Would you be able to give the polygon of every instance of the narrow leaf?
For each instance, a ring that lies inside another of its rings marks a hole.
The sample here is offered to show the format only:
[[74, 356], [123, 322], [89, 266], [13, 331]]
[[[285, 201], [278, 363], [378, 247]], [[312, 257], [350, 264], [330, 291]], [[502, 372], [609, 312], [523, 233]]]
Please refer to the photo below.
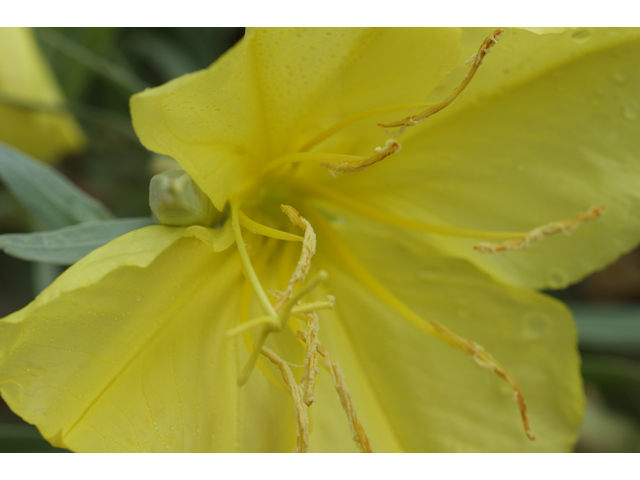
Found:
[[85, 193], [53, 168], [36, 160], [0, 141], [0, 177], [12, 194], [37, 218], [50, 229], [56, 229], [84, 222], [103, 220], [113, 218], [112, 214], [98, 201]]
[[153, 220], [149, 216], [140, 218], [114, 219], [80, 224], [53, 231], [38, 232], [23, 234], [10, 234], [0, 235], [0, 247], [9, 255], [26, 260], [61, 265], [71, 265], [82, 258], [92, 251], [114, 239], [136, 229], [153, 224]]
[[613, 303], [605, 304], [573, 303], [569, 305], [575, 316], [579, 334], [580, 346], [600, 350], [620, 349], [631, 350], [640, 350], [640, 306]]
[[0, 452], [5, 453], [63, 453], [68, 451], [66, 450], [53, 447], [43, 438], [34, 425], [4, 423], [0, 425]]

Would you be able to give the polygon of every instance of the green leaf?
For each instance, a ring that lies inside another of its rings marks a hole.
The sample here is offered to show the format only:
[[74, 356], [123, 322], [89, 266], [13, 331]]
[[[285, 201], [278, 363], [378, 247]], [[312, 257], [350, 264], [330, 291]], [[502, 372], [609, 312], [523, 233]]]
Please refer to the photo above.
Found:
[[36, 427], [32, 425], [20, 424], [0, 424], [0, 452], [5, 453], [49, 453], [58, 452], [62, 453], [67, 452], [67, 450], [56, 448], [50, 445], [40, 434]]
[[606, 304], [575, 303], [570, 305], [576, 319], [581, 347], [599, 350], [640, 350], [640, 305], [618, 304], [614, 303]]
[[52, 167], [36, 160], [0, 141], [0, 177], [12, 194], [39, 220], [50, 229], [56, 229], [84, 222], [103, 220], [113, 218], [112, 214], [98, 201], [85, 193]]
[[74, 39], [52, 28], [42, 28], [37, 31], [39, 39], [55, 49], [68, 56], [86, 68], [120, 86], [130, 93], [136, 93], [145, 89], [151, 86], [140, 79], [133, 73], [92, 50]]
[[52, 231], [38, 232], [22, 234], [8, 234], [0, 235], [0, 247], [9, 255], [26, 260], [61, 265], [71, 265], [95, 249], [122, 235], [136, 229], [153, 224], [153, 220], [149, 216], [140, 218], [116, 219], [94, 222], [88, 222]]
[[599, 354], [595, 355], [591, 354], [584, 354], [582, 357], [582, 372], [585, 379], [596, 383], [602, 387], [633, 386], [640, 389], [640, 366], [637, 362], [613, 356]]

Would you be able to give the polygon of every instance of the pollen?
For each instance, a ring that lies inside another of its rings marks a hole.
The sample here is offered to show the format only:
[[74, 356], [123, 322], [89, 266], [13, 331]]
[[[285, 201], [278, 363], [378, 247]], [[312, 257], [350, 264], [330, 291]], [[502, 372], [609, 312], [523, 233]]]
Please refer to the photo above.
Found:
[[532, 230], [519, 238], [507, 240], [502, 242], [490, 243], [483, 242], [474, 246], [474, 249], [484, 253], [497, 253], [527, 248], [531, 243], [539, 241], [551, 235], [562, 232], [568, 235], [574, 230], [580, 226], [586, 223], [599, 218], [605, 213], [605, 206], [598, 206], [587, 211], [574, 218], [550, 223]]

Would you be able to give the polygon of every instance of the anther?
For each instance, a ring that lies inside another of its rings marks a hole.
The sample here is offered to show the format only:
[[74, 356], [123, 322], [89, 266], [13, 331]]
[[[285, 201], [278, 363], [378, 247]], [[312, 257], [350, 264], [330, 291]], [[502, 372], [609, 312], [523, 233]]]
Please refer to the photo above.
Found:
[[[357, 417], [354, 404], [349, 390], [346, 383], [346, 378], [338, 362], [334, 360], [325, 348], [317, 340], [317, 351], [324, 359], [325, 366], [331, 374], [336, 392], [338, 393], [342, 407], [347, 415], [354, 440], [362, 452], [367, 453], [373, 453], [367, 436], [362, 426]], [[296, 335], [299, 339], [306, 342], [307, 337], [307, 333], [301, 330], [297, 330]]]
[[476, 343], [460, 337], [444, 326], [434, 321], [429, 321], [433, 328], [449, 342], [467, 354], [472, 361], [482, 368], [496, 374], [502, 378], [511, 386], [514, 391], [514, 395], [519, 408], [524, 429], [527, 436], [532, 442], [536, 438], [530, 428], [526, 410], [526, 402], [523, 394], [519, 386], [506, 369], [496, 362], [494, 358], [479, 345]]
[[539, 241], [551, 235], [561, 232], [568, 234], [580, 226], [588, 222], [599, 218], [605, 213], [605, 206], [598, 206], [587, 211], [574, 218], [551, 223], [537, 228], [518, 238], [495, 243], [480, 243], [474, 246], [474, 249], [484, 253], [497, 253], [512, 250], [524, 249], [534, 242]]
[[400, 127], [400, 134], [408, 127], [418, 125], [431, 116], [442, 110], [450, 104], [466, 87], [471, 81], [479, 67], [483, 62], [486, 55], [497, 42], [503, 33], [503, 30], [496, 30], [484, 40], [479, 49], [467, 62], [472, 64], [470, 70], [458, 87], [444, 100], [415, 115], [410, 116], [398, 121], [381, 122], [377, 125], [386, 129]]
[[307, 220], [302, 217], [293, 207], [286, 205], [281, 205], [282, 211], [287, 215], [294, 225], [296, 225], [304, 231], [304, 236], [302, 250], [300, 258], [286, 288], [274, 307], [276, 311], [279, 311], [292, 294], [294, 287], [298, 281], [303, 281], [309, 271], [311, 264], [311, 259], [316, 250], [316, 236], [313, 229]]
[[329, 175], [336, 177], [341, 173], [351, 173], [365, 170], [367, 168], [372, 165], [381, 161], [390, 155], [399, 152], [402, 146], [394, 139], [388, 139], [384, 147], [376, 147], [373, 154], [360, 160], [352, 162], [335, 163], [329, 162], [318, 162], [318, 164], [329, 169]]
[[306, 346], [304, 366], [304, 373], [301, 382], [303, 384], [304, 398], [304, 402], [309, 407], [315, 400], [314, 394], [316, 377], [319, 370], [317, 363], [317, 350], [319, 343], [318, 337], [319, 325], [317, 313], [313, 312], [304, 315], [307, 321], [307, 328], [305, 334], [305, 340]]
[[308, 450], [308, 430], [309, 422], [306, 407], [303, 401], [303, 395], [288, 364], [277, 355], [273, 351], [266, 347], [262, 347], [261, 353], [271, 361], [275, 365], [279, 368], [285, 382], [289, 388], [293, 401], [294, 414], [297, 437], [297, 444], [296, 453], [306, 453]]

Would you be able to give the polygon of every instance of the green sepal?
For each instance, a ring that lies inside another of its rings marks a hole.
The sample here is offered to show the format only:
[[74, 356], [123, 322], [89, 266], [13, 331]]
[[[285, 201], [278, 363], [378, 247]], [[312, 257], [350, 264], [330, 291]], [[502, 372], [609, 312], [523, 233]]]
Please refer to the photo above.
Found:
[[151, 179], [149, 199], [151, 210], [158, 224], [170, 226], [184, 226], [199, 225], [207, 227], [213, 226], [222, 218], [222, 214], [214, 206], [208, 197], [184, 170], [179, 168], [165, 171], [156, 175]]

